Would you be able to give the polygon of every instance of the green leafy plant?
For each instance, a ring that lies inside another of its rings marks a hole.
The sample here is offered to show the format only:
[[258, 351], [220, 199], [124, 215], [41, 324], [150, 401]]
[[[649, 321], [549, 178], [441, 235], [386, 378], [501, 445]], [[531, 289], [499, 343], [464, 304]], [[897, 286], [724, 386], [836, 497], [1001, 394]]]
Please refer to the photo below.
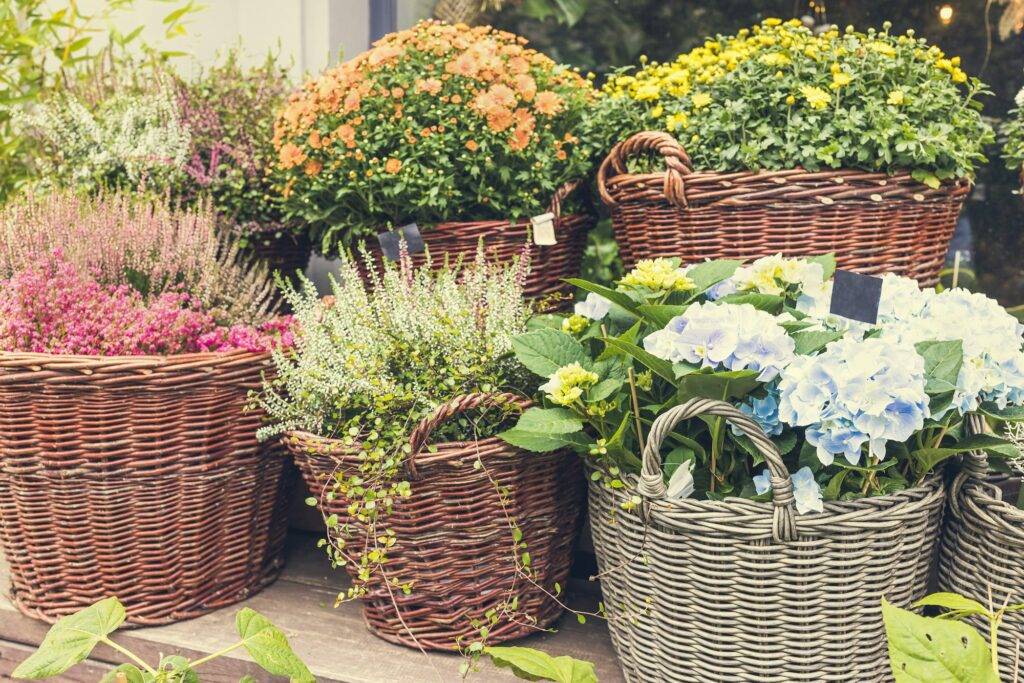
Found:
[[71, 615], [61, 618], [49, 630], [39, 648], [15, 669], [12, 677], [23, 679], [44, 679], [59, 676], [76, 664], [85, 660], [96, 646], [102, 644], [114, 649], [129, 661], [116, 667], [102, 679], [102, 683], [187, 683], [200, 681], [198, 670], [202, 665], [243, 647], [257, 664], [272, 675], [288, 677], [292, 682], [311, 682], [315, 680], [308, 668], [292, 650], [284, 633], [262, 615], [249, 608], [243, 608], [236, 615], [236, 628], [240, 638], [238, 642], [213, 654], [194, 660], [178, 656], [164, 656], [154, 667], [110, 638], [111, 634], [122, 625], [126, 618], [125, 607], [114, 597], [109, 597]]
[[483, 651], [496, 666], [510, 669], [517, 677], [529, 680], [553, 681], [557, 683], [597, 683], [598, 680], [592, 663], [565, 656], [554, 657], [537, 649], [522, 647], [486, 647]]
[[[696, 396], [729, 401], [752, 418], [773, 441], [793, 477], [796, 508], [800, 514], [823, 511], [825, 503], [890, 493], [923, 483], [945, 460], [970, 450], [983, 450], [999, 460], [1019, 457], [1018, 449], [1004, 437], [965, 434], [964, 415], [980, 411], [996, 421], [1017, 421], [1024, 395], [1023, 353], [1016, 320], [990, 298], [961, 289], [921, 290], [915, 281], [890, 274], [884, 278], [877, 327], [830, 315], [834, 258], [788, 259], [773, 255], [744, 266], [735, 261], [710, 261], [682, 268], [674, 258], [642, 262], [613, 288], [583, 280], [569, 281], [589, 294], [571, 316], [545, 316], [512, 341], [519, 362], [545, 381], [538, 389], [538, 402], [500, 437], [521, 448], [537, 451], [571, 448], [593, 464], [592, 478], [621, 493], [620, 507], [629, 510], [642, 502], [634, 487], [647, 428], [659, 414]], [[767, 502], [772, 484], [760, 453], [746, 434], [717, 417], [681, 423], [667, 438], [662, 473], [669, 497], [713, 499], [735, 496]], [[982, 368], [1000, 378], [994, 383], [980, 378]]]
[[[953, 593], [930, 594], [913, 605], [917, 608], [931, 606], [947, 610], [938, 617], [928, 618], [895, 606], [882, 599], [882, 614], [886, 629], [891, 667], [897, 683], [952, 681], [967, 683], [999, 683], [999, 628], [1006, 613], [1023, 610], [1024, 604], [1008, 604], [1008, 600], [997, 607], [990, 603], [988, 607], [975, 600]], [[988, 629], [988, 642], [971, 626], [960, 621], [966, 618], [981, 620]]]
[[[678, 138], [698, 170], [729, 171], [795, 168], [855, 168], [892, 173], [905, 171], [934, 188], [945, 179], [973, 177], [977, 165], [984, 162], [983, 146], [993, 140], [992, 128], [982, 120], [978, 95], [987, 93], [984, 85], [961, 70], [959, 57], [951, 58], [910, 31], [900, 36], [890, 34], [888, 22], [881, 31], [830, 30], [817, 35], [795, 20], [770, 19], [730, 37], [720, 35], [667, 63], [642, 62], [639, 71], [625, 69], [610, 76], [581, 136], [605, 154], [613, 143], [641, 130], [666, 130]], [[652, 168], [650, 160], [641, 159], [637, 168]]]

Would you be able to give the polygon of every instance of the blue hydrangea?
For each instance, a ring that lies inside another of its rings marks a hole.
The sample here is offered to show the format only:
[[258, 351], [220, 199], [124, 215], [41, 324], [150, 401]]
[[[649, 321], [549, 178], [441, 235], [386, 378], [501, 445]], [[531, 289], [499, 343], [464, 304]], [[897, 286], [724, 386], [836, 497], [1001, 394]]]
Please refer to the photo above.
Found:
[[924, 361], [912, 345], [881, 338], [856, 339], [845, 338], [831, 344], [818, 356], [798, 356], [783, 370], [779, 383], [779, 417], [785, 424], [806, 427], [806, 441], [816, 448], [818, 458], [825, 465], [831, 465], [835, 456], [841, 454], [852, 464], [859, 464], [863, 447], [867, 445], [869, 454], [881, 461], [885, 458], [887, 441], [904, 442], [923, 427], [925, 418], [929, 416], [929, 398], [925, 391]]
[[[784, 426], [780, 420], [778, 411], [779, 403], [779, 395], [776, 383], [765, 386], [767, 393], [763, 398], [749, 397], [738, 406], [740, 410], [754, 419], [767, 436], [776, 436], [782, 433]], [[733, 433], [739, 435], [745, 434], [742, 430], [732, 425]]]
[[771, 381], [794, 356], [795, 343], [772, 315], [747, 304], [730, 304], [696, 303], [689, 306], [683, 314], [672, 319], [666, 327], [647, 336], [644, 340], [644, 348], [653, 355], [669, 361], [696, 364], [706, 368], [737, 370], [756, 370], [760, 381]]

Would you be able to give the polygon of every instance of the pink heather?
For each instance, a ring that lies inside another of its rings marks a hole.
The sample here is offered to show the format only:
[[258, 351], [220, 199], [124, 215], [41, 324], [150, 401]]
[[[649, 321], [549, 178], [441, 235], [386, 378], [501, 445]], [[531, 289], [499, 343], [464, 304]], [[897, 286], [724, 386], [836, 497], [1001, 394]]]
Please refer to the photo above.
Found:
[[57, 249], [38, 265], [23, 269], [8, 279], [0, 279], [0, 350], [89, 355], [164, 355], [203, 351], [265, 351], [277, 345], [292, 346], [292, 319], [287, 317], [271, 321], [255, 328], [238, 325], [230, 328], [219, 327], [208, 313], [202, 311], [194, 298], [180, 292], [165, 292], [146, 301], [140, 293], [127, 286], [103, 285], [92, 276], [84, 274]]

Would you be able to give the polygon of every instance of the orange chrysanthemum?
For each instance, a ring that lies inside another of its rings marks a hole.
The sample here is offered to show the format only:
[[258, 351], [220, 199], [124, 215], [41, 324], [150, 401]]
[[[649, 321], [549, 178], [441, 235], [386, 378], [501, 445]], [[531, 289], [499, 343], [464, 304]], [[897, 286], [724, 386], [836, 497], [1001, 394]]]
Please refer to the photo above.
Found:
[[398, 172], [402, 167], [402, 163], [399, 159], [395, 158], [389, 158], [385, 164], [385, 170], [387, 173], [394, 174]]
[[549, 90], [545, 90], [536, 94], [534, 105], [537, 112], [545, 115], [552, 116], [560, 111], [563, 103], [562, 98], [556, 93]]

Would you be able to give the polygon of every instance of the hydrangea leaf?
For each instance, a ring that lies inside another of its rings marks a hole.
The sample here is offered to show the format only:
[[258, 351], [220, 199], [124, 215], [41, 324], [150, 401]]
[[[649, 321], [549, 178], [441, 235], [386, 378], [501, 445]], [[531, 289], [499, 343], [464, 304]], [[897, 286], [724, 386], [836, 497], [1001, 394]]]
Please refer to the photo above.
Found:
[[533, 407], [524, 412], [515, 426], [498, 435], [509, 444], [525, 450], [536, 452], [547, 452], [571, 446], [583, 446], [587, 441], [582, 432], [583, 422], [566, 408], [541, 408]]
[[662, 328], [667, 326], [672, 319], [684, 313], [688, 307], [687, 305], [657, 304], [645, 304], [638, 307], [638, 309], [645, 320], [650, 321], [655, 327]]
[[101, 600], [78, 612], [60, 619], [51, 627], [37, 651], [19, 665], [12, 674], [15, 678], [41, 679], [60, 675], [72, 666], [86, 659], [94, 647], [122, 624], [126, 616], [124, 607], [115, 597]]
[[276, 627], [265, 617], [251, 608], [243, 608], [236, 615], [236, 627], [245, 649], [258, 665], [269, 673], [278, 676], [287, 676], [292, 682], [312, 683], [316, 680], [305, 664], [292, 650], [284, 633]]
[[679, 396], [681, 400], [697, 397], [713, 398], [721, 400], [725, 400], [742, 398], [762, 384], [757, 378], [760, 373], [752, 370], [739, 370], [704, 373], [699, 372], [686, 375], [679, 380]]
[[604, 340], [606, 344], [609, 348], [613, 348], [637, 360], [653, 372], [670, 382], [674, 382], [676, 378], [671, 362], [657, 357], [636, 345], [616, 338], [609, 338]]
[[552, 681], [556, 683], [597, 683], [598, 680], [592, 663], [565, 656], [554, 657], [536, 649], [523, 647], [488, 647], [483, 650], [497, 666], [510, 668], [518, 677], [533, 680]]
[[595, 293], [607, 299], [617, 306], [635, 317], [643, 318], [643, 315], [639, 309], [638, 303], [631, 298], [628, 294], [606, 287], [602, 285], [577, 278], [567, 278], [566, 282], [585, 291]]
[[999, 408], [996, 404], [989, 402], [981, 403], [979, 410], [987, 416], [1002, 421], [1014, 422], [1019, 421], [1024, 421], [1024, 406], [1009, 405], [1004, 408]]
[[517, 359], [530, 371], [542, 377], [548, 377], [564, 366], [576, 363], [586, 366], [590, 365], [590, 358], [581, 344], [571, 336], [562, 332], [550, 329], [541, 329], [518, 335], [512, 339], [512, 345]]
[[981, 434], [970, 436], [950, 445], [934, 448], [923, 448], [910, 452], [915, 464], [915, 469], [920, 475], [929, 472], [946, 459], [970, 451], [983, 451], [990, 454], [1002, 457], [1019, 457], [1019, 451], [1013, 444], [1001, 438], [992, 435]]
[[959, 373], [963, 362], [963, 344], [961, 340], [929, 341], [919, 343], [914, 346], [925, 362], [926, 392], [931, 395], [937, 395], [947, 393], [955, 390]]
[[774, 295], [755, 292], [737, 293], [725, 296], [718, 300], [719, 302], [733, 304], [737, 305], [748, 304], [759, 310], [775, 315], [781, 314], [785, 301], [782, 297]]
[[695, 289], [691, 299], [695, 299], [709, 288], [733, 275], [737, 268], [741, 266], [742, 262], [738, 260], [721, 259], [700, 263], [692, 266], [687, 270], [686, 274], [695, 285]]
[[810, 355], [820, 350], [833, 341], [840, 339], [844, 336], [844, 332], [840, 331], [824, 331], [815, 330], [811, 331], [800, 331], [792, 334], [795, 344], [794, 353], [798, 355]]
[[891, 668], [897, 683], [999, 683], [998, 675], [992, 670], [989, 648], [974, 628], [956, 621], [926, 618], [890, 604], [883, 597], [882, 612], [886, 630]]

